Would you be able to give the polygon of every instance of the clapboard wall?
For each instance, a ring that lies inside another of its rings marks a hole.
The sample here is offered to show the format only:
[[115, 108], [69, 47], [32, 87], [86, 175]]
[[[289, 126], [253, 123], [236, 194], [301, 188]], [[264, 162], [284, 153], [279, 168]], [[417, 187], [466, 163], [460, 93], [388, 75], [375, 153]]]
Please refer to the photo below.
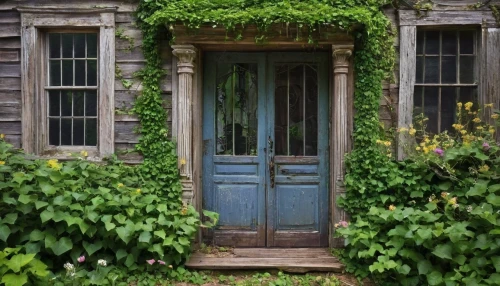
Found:
[[[143, 159], [140, 155], [132, 151], [140, 136], [137, 132], [139, 121], [137, 117], [129, 112], [142, 89], [140, 81], [133, 74], [145, 66], [145, 60], [142, 51], [142, 34], [135, 22], [134, 13], [138, 1], [119, 1], [27, 0], [17, 1], [13, 0], [0, 3], [0, 133], [5, 134], [6, 140], [16, 147], [21, 147], [21, 62], [20, 14], [14, 9], [19, 6], [34, 6], [38, 5], [71, 8], [91, 8], [95, 6], [103, 7], [118, 7], [115, 17], [116, 39], [116, 63], [115, 100], [115, 151], [120, 158], [130, 163], [137, 163]], [[163, 58], [163, 68], [167, 71], [167, 75], [161, 83], [162, 95], [164, 99], [164, 107], [167, 111], [169, 131], [171, 126], [171, 70], [172, 57], [171, 50], [165, 37], [161, 41], [161, 50]], [[132, 82], [131, 88], [127, 88], [122, 84], [123, 80]]]

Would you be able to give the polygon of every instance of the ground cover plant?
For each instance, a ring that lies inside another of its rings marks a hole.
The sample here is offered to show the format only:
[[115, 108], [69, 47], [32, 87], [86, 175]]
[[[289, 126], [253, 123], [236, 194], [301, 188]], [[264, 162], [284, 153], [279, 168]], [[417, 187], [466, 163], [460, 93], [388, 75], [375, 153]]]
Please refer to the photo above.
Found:
[[[369, 275], [382, 285], [498, 285], [500, 276], [500, 149], [495, 137], [497, 130], [494, 125], [487, 124], [482, 120], [498, 121], [498, 112], [487, 118], [481, 117], [481, 111], [474, 107], [474, 103], [457, 103], [457, 121], [453, 126], [454, 132], [429, 136], [422, 129], [412, 126], [398, 130], [409, 138], [406, 150], [407, 159], [400, 162], [389, 160], [368, 163], [368, 178], [372, 181], [360, 183], [351, 164], [347, 179], [348, 194], [342, 204], [353, 214], [351, 221], [338, 226], [337, 233], [345, 238], [346, 247], [344, 257], [348, 270], [362, 277]], [[385, 140], [379, 140], [380, 153], [388, 153], [392, 151]], [[421, 118], [418, 122], [425, 124], [426, 118]], [[488, 104], [483, 108], [491, 109], [493, 104]]]

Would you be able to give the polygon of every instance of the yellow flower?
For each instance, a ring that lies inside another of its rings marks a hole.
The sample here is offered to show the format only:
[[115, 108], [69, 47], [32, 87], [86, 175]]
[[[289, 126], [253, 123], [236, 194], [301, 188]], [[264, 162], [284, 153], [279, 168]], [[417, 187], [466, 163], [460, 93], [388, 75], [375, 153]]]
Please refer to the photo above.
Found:
[[453, 205], [457, 203], [457, 197], [455, 197], [451, 198], [449, 201], [448, 199], [448, 204]]
[[480, 123], [481, 121], [481, 119], [477, 117], [472, 120], [472, 121], [476, 123]]
[[490, 116], [492, 117], [490, 118], [494, 119], [498, 119], [500, 117], [499, 114], [494, 114]]
[[467, 131], [465, 130], [460, 130], [460, 133], [463, 135], [467, 133]]
[[88, 152], [84, 150], [83, 150], [80, 152], [81, 156], [86, 157], [88, 156]]
[[442, 192], [441, 195], [442, 198], [445, 198], [449, 196], [451, 194], [447, 192]]
[[483, 130], [483, 127], [481, 126], [477, 126], [476, 129], [481, 130]]
[[452, 127], [457, 130], [462, 130], [463, 129], [463, 125], [459, 124], [453, 124]]
[[486, 104], [483, 106], [491, 108], [493, 107], [493, 103], [488, 103], [490, 104]]
[[141, 189], [136, 189], [136, 193], [139, 194], [141, 193]]
[[5, 137], [5, 135], [4, 134], [0, 134], [0, 139], [4, 139]]
[[389, 146], [391, 146], [391, 142], [390, 141], [387, 141], [383, 142], [384, 145], [388, 147]]
[[408, 133], [413, 136], [414, 135], [416, 134], [416, 129], [412, 127], [413, 128], [410, 128]]
[[180, 165], [185, 165], [186, 163], [186, 159], [182, 158], [179, 160]]
[[173, 267], [174, 266], [170, 265], [167, 267], [172, 269]]
[[457, 105], [458, 108], [461, 109], [463, 104], [460, 102], [458, 102]]
[[473, 105], [473, 103], [472, 102], [468, 102], [466, 103], [465, 104], [465, 110], [470, 111]]
[[489, 166], [485, 164], [486, 165], [481, 166], [478, 171], [482, 173], [484, 173], [488, 171], [489, 170]]
[[0, 161], [0, 165], [5, 165], [5, 161]]
[[187, 215], [187, 210], [188, 212], [187, 207], [183, 207], [181, 210], [181, 214], [183, 215]]
[[422, 150], [421, 149], [421, 147], [417, 146], [416, 149], [418, 151]]
[[408, 131], [408, 128], [402, 127], [399, 129], [399, 132], [404, 132]]
[[495, 133], [495, 129], [493, 128], [491, 128], [487, 131], [492, 135]]
[[118, 186], [116, 187], [120, 188], [124, 186], [124, 184], [122, 183], [120, 183], [116, 185]]
[[333, 226], [336, 228], [340, 227], [339, 226], [339, 224], [337, 223]]
[[52, 159], [47, 161], [47, 165], [52, 169], [56, 170], [60, 170], [61, 168], [61, 164], [59, 164], [57, 159]]
[[391, 212], [392, 211], [396, 210], [396, 207], [395, 206], [391, 204], [388, 208]]

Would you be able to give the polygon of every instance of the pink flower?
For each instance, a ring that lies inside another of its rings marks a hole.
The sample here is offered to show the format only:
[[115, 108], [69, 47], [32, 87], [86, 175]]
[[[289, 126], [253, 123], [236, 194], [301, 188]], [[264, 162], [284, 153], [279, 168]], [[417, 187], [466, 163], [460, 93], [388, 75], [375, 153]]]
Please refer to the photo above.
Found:
[[160, 260], [158, 260], [158, 263], [162, 265], [165, 265], [166, 263], [164, 261]]
[[438, 148], [437, 147], [434, 151], [434, 153], [435, 153], [440, 156], [443, 156], [444, 152], [442, 149]]
[[344, 221], [339, 221], [339, 225], [343, 227], [348, 227], [348, 222]]
[[485, 141], [482, 145], [484, 151], [488, 151], [490, 149], [490, 145], [486, 142]]
[[85, 256], [81, 255], [83, 256], [78, 257], [77, 261], [80, 263], [83, 263], [85, 260]]
[[149, 259], [151, 260], [146, 260], [146, 261], [148, 264], [152, 265], [156, 262], [155, 259]]

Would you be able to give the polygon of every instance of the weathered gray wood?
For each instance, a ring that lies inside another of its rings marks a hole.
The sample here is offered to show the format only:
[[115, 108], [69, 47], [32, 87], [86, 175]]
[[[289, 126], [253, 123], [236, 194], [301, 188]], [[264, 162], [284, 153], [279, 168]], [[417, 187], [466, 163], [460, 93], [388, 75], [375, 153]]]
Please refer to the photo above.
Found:
[[18, 23], [19, 26], [20, 24], [20, 17], [19, 12], [15, 11], [0, 11], [0, 23]]
[[[484, 48], [482, 54], [482, 70], [481, 75], [484, 80], [482, 83], [483, 87], [482, 88], [484, 104], [493, 103], [495, 111], [496, 110], [500, 109], [500, 49], [499, 51], [500, 43], [500, 28], [488, 28], [483, 30], [483, 46]], [[494, 120], [491, 119], [492, 109], [488, 108], [484, 109], [485, 120], [491, 124], [494, 124]], [[500, 132], [497, 132], [496, 137], [499, 142], [500, 140]]]
[[21, 90], [21, 79], [19, 78], [0, 78], [0, 91], [5, 90], [9, 91], [16, 90]]
[[101, 16], [102, 22], [107, 23], [107, 25], [100, 28], [100, 61], [99, 68], [100, 73], [99, 86], [99, 105], [99, 125], [100, 129], [99, 144], [99, 151], [101, 156], [108, 156], [114, 154], [114, 91], [115, 69], [115, 40], [114, 13], [102, 13]]
[[131, 49], [117, 49], [116, 52], [116, 61], [117, 63], [128, 62], [137, 62], [141, 63], [145, 62], [144, 54], [143, 53], [141, 48], [135, 48]]
[[128, 63], [124, 63], [120, 62], [122, 63], [117, 63], [117, 65], [121, 72], [122, 77], [126, 79], [130, 79], [135, 77], [134, 74], [144, 68], [145, 64], [141, 62], [132, 63], [126, 62]]
[[121, 13], [116, 13], [116, 17], [115, 20], [117, 24], [122, 23], [132, 23], [136, 21], [136, 19], [133, 13], [127, 12], [119, 12]]
[[21, 135], [22, 130], [21, 123], [20, 121], [15, 122], [7, 121], [0, 121], [0, 133], [7, 135]]
[[496, 27], [496, 22], [490, 9], [486, 11], [478, 10], [446, 11], [430, 11], [422, 12], [420, 17], [414, 10], [399, 10], [399, 21], [401, 26], [419, 26], [460, 25], [481, 25], [491, 27]]
[[21, 77], [22, 85], [22, 114], [23, 118], [22, 125], [22, 145], [26, 153], [31, 154], [35, 152], [35, 137], [37, 133], [36, 126], [37, 118], [36, 120], [35, 105], [35, 88], [36, 76], [35, 72], [36, 68], [36, 64], [35, 60], [36, 50], [37, 32], [35, 26], [27, 26], [25, 23], [26, 18], [22, 18], [22, 26], [24, 27], [22, 35], [22, 53], [21, 57], [22, 69]]
[[[14, 135], [6, 134], [5, 137], [5, 141], [9, 143], [10, 144], [12, 144], [14, 148], [21, 148], [21, 135]], [[2, 132], [0, 128], [0, 133]]]
[[21, 27], [19, 23], [3, 23], [1, 24], [2, 28], [0, 30], [0, 38], [11, 37], [19, 37], [21, 34]]
[[0, 121], [21, 121], [21, 105], [19, 101], [0, 101]]
[[0, 48], [5, 49], [20, 49], [21, 47], [21, 41], [19, 37], [1, 38], [0, 36]]
[[139, 134], [135, 133], [136, 128], [140, 127], [139, 126], [138, 122], [128, 122], [124, 121], [126, 122], [115, 122], [115, 143], [131, 143], [135, 144], [139, 142]]
[[[399, 128], [403, 127], [408, 128], [412, 124], [413, 108], [413, 96], [416, 73], [416, 26], [402, 26], [400, 29], [400, 37], [401, 41], [400, 48], [400, 78], [399, 85], [398, 124]], [[403, 146], [409, 139], [406, 134], [401, 133], [399, 138], [398, 151], [398, 159], [400, 160], [404, 158]]]
[[19, 63], [0, 63], [0, 77], [7, 78], [16, 78], [21, 77], [21, 68]]
[[77, 10], [78, 9], [98, 9], [102, 10], [104, 7], [113, 8], [117, 8], [117, 12], [135, 12], [137, 7], [138, 1], [125, 0], [92, 0], [88, 1], [68, 0], [10, 0], [0, 3], [0, 10], [11, 10], [20, 6], [23, 7], [31, 7], [35, 9], [41, 6], [50, 7], [57, 9]]
[[[20, 60], [20, 54], [19, 56], [20, 51], [16, 49], [11, 49], [13, 50], [0, 50], [0, 62], [19, 62]], [[17, 65], [20, 66], [20, 64]], [[0, 46], [1, 48], [1, 43]], [[1, 70], [1, 66], [0, 68]]]

